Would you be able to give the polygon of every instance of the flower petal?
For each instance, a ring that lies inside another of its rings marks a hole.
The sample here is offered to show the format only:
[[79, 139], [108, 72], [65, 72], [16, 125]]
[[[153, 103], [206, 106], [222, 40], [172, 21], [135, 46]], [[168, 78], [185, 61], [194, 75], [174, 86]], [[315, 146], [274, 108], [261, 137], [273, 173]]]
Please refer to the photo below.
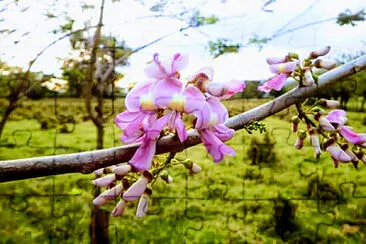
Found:
[[200, 130], [200, 136], [203, 143], [207, 150], [213, 158], [216, 163], [224, 159], [224, 155], [233, 156], [236, 154], [235, 151], [226, 145], [216, 137], [212, 131], [208, 129], [204, 129]]
[[334, 159], [338, 161], [345, 162], [351, 161], [351, 157], [341, 149], [338, 145], [335, 144], [328, 146], [326, 149], [331, 155]]
[[343, 110], [339, 109], [335, 109], [328, 113], [325, 117], [328, 121], [332, 123], [336, 123], [340, 125], [344, 125], [347, 121], [346, 112]]
[[172, 101], [174, 95], [176, 95], [181, 94], [182, 88], [182, 84], [177, 85], [177, 83], [172, 82], [168, 79], [164, 79], [164, 80], [159, 81], [154, 87], [152, 94], [153, 94], [153, 100], [156, 106], [161, 109], [165, 109], [169, 106]]
[[268, 92], [272, 90], [280, 91], [285, 84], [287, 77], [288, 76], [284, 73], [282, 73], [274, 77], [268, 81], [263, 84], [263, 85], [258, 87], [258, 90], [264, 92]]
[[295, 69], [298, 63], [298, 61], [293, 61], [291, 62], [281, 63], [275, 64], [271, 64], [270, 67], [271, 72], [276, 73], [292, 73]]
[[138, 171], [142, 171], [150, 169], [152, 160], [153, 156], [154, 157], [156, 149], [156, 141], [155, 139], [145, 138], [140, 146], [136, 151], [134, 155], [130, 160], [129, 163], [134, 166], [134, 168]]
[[234, 130], [229, 128], [222, 124], [218, 124], [218, 125], [213, 126], [213, 131], [216, 137], [217, 137], [223, 142], [230, 140], [233, 136], [235, 132]]
[[188, 138], [188, 134], [185, 128], [185, 126], [184, 122], [181, 117], [180, 113], [177, 113], [174, 121], [174, 125], [177, 132], [179, 138], [181, 142], [183, 142]]
[[139, 83], [135, 85], [132, 89], [127, 95], [125, 101], [126, 108], [131, 112], [136, 112], [140, 110], [141, 108], [141, 101], [144, 97], [148, 97], [151, 90], [153, 86], [153, 84], [149, 82], [145, 82], [143, 83]]
[[124, 199], [127, 201], [133, 201], [139, 198], [144, 192], [148, 183], [148, 179], [146, 177], [142, 176], [138, 179], [138, 180], [131, 185], [123, 195], [123, 199]]
[[201, 109], [204, 105], [206, 101], [206, 99], [200, 90], [194, 86], [189, 86], [183, 90], [184, 101], [184, 112], [188, 114], [189, 114], [197, 110]]
[[339, 131], [342, 136], [349, 142], [355, 145], [360, 144], [362, 144], [364, 140], [362, 136], [363, 135], [358, 134], [353, 131], [351, 127], [346, 126], [342, 126]]

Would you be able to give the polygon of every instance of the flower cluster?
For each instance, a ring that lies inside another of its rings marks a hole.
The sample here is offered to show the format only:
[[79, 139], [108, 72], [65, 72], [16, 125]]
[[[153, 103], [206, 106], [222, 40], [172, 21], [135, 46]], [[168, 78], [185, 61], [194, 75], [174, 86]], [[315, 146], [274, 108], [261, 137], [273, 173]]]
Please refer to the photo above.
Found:
[[[366, 157], [362, 148], [366, 148], [366, 134], [354, 132], [353, 128], [345, 125], [348, 120], [345, 110], [335, 109], [324, 115], [324, 110], [318, 107], [313, 107], [310, 114], [313, 114], [313, 119], [309, 118], [309, 113], [305, 113], [304, 111], [300, 111], [299, 116], [294, 116], [292, 119], [293, 126], [292, 127], [294, 132], [297, 132], [298, 137], [295, 143], [295, 148], [300, 149], [303, 147], [306, 136], [308, 133], [311, 144], [314, 149], [316, 157], [319, 157], [323, 150], [328, 152], [330, 154], [335, 166], [338, 167], [339, 162], [346, 163], [351, 162], [357, 168], [359, 160], [363, 161], [366, 165]], [[331, 100], [319, 99], [318, 103], [329, 108], [334, 108], [340, 102]], [[306, 124], [306, 130], [298, 130], [298, 124], [302, 118]], [[322, 144], [320, 142], [320, 136], [324, 139]]]
[[[143, 216], [146, 211], [149, 196], [152, 192], [148, 185], [154, 179], [159, 176], [160, 170], [155, 170], [152, 164], [156, 149], [157, 140], [166, 133], [175, 133], [181, 142], [187, 140], [188, 134], [183, 116], [194, 116], [193, 128], [197, 130], [204, 145], [215, 162], [223, 161], [224, 155], [233, 156], [235, 151], [223, 143], [233, 138], [234, 130], [228, 128], [224, 124], [228, 118], [228, 111], [220, 100], [229, 98], [236, 93], [244, 90], [245, 82], [234, 80], [224, 83], [212, 82], [213, 72], [212, 67], [204, 67], [185, 81], [181, 80], [180, 73], [187, 65], [187, 57], [178, 53], [169, 59], [161, 62], [157, 53], [153, 56], [153, 62], [144, 70], [148, 77], [148, 81], [136, 84], [125, 98], [126, 111], [116, 115], [115, 124], [124, 131], [120, 138], [123, 143], [142, 143], [128, 163], [114, 166], [104, 170], [107, 175], [94, 181], [95, 186], [110, 187], [93, 201], [96, 206], [104, 205], [108, 200], [115, 199], [118, 195], [123, 197], [112, 212], [112, 216], [120, 216], [129, 201], [140, 199], [137, 209], [137, 216]], [[186, 162], [185, 166], [193, 173], [197, 173], [201, 168], [192, 162]], [[171, 181], [171, 177], [166, 174], [160, 174], [161, 178], [167, 182]], [[122, 182], [115, 186], [117, 180]]]
[[321, 68], [329, 70], [336, 66], [336, 62], [329, 60], [318, 58], [327, 54], [328, 54], [330, 50], [330, 45], [324, 48], [310, 53], [307, 58], [300, 62], [298, 55], [295, 53], [290, 53], [283, 57], [271, 57], [266, 60], [272, 73], [275, 73], [276, 75], [262, 85], [258, 87], [258, 90], [264, 92], [268, 92], [272, 90], [280, 91], [283, 87], [288, 77], [292, 77], [298, 82], [300, 86], [310, 86], [317, 82], [312, 71], [312, 68]]

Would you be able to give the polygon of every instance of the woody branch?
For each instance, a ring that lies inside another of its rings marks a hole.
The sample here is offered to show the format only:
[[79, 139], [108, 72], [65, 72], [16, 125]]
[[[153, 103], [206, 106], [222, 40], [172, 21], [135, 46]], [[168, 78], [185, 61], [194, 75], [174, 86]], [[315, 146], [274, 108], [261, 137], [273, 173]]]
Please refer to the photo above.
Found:
[[[128, 161], [139, 146], [139, 143], [130, 145], [100, 150], [71, 154], [41, 157], [22, 159], [16, 160], [0, 161], [0, 182], [4, 182], [45, 176], [69, 173], [90, 173], [97, 169]], [[338, 80], [366, 69], [366, 54], [356, 59], [323, 74], [319, 76], [318, 85], [307, 87], [296, 88], [271, 101], [229, 119], [226, 123], [227, 126], [235, 130], [240, 130], [251, 121], [256, 121], [261, 120], [304, 100], [308, 97], [316, 94], [318, 89], [330, 85]], [[170, 152], [178, 152], [198, 144], [202, 141], [196, 131], [190, 130], [188, 139], [182, 144], [176, 136], [169, 135], [160, 139], [157, 144], [156, 153], [159, 154]]]

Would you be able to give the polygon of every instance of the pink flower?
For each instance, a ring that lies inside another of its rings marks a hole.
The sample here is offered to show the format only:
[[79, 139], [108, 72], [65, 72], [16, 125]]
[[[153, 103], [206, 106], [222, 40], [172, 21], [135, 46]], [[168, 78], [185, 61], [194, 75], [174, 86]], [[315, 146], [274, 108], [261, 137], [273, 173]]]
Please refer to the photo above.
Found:
[[224, 155], [233, 156], [235, 155], [235, 151], [222, 142], [231, 139], [234, 134], [234, 130], [230, 129], [223, 125], [228, 117], [228, 113], [226, 108], [221, 104], [219, 99], [215, 97], [208, 97], [206, 102], [202, 109], [194, 113], [197, 119], [196, 123], [195, 128], [199, 131], [201, 139], [204, 145], [213, 158], [215, 162], [221, 161], [224, 157]]
[[210, 153], [216, 163], [223, 160], [225, 154], [226, 155], [230, 156], [234, 156], [236, 155], [235, 151], [226, 145], [216, 136], [212, 130], [208, 129], [201, 129], [200, 131], [199, 129], [201, 139], [208, 152]]
[[289, 62], [273, 64], [270, 65], [270, 69], [272, 73], [282, 73], [289, 74], [293, 72], [298, 64], [298, 61], [292, 61], [290, 62]]
[[258, 87], [258, 90], [262, 92], [269, 92], [272, 90], [280, 91], [285, 84], [285, 83], [287, 79], [287, 74], [283, 73], [282, 73], [278, 75], [266, 82], [262, 85]]
[[342, 126], [339, 130], [339, 132], [346, 140], [352, 144], [356, 145], [361, 144], [365, 141], [364, 140], [363, 136], [354, 132], [351, 127], [346, 126]]
[[271, 72], [279, 74], [274, 77], [268, 81], [263, 84], [263, 85], [258, 87], [258, 90], [264, 92], [268, 92], [272, 90], [276, 90], [278, 91], [282, 89], [282, 88], [285, 84], [287, 78], [296, 68], [298, 64], [298, 61], [290, 61], [292, 62], [278, 63], [274, 63], [270, 64], [270, 68]]
[[210, 66], [205, 66], [195, 73], [195, 74], [188, 78], [188, 82], [193, 84], [203, 92], [203, 93], [206, 92], [206, 88], [207, 84], [213, 80], [214, 71], [212, 67]]
[[152, 160], [155, 154], [156, 148], [156, 139], [152, 139], [148, 137], [144, 137], [144, 138], [139, 148], [138, 148], [133, 156], [129, 161], [130, 164], [138, 171], [144, 171], [150, 169]]
[[228, 112], [225, 106], [221, 103], [219, 99], [215, 97], [208, 97], [204, 105], [201, 110], [194, 112], [194, 115], [197, 119], [195, 127], [197, 129], [201, 129], [213, 127], [214, 125], [221, 124], [225, 123], [228, 118]]
[[171, 58], [162, 62], [158, 60], [159, 56], [156, 52], [153, 59], [153, 63], [146, 68], [145, 72], [147, 76], [154, 79], [158, 81], [159, 80], [167, 79], [175, 83], [180, 83], [179, 79], [180, 77], [179, 71], [183, 70], [187, 65], [188, 63], [188, 57], [179, 53], [176, 54]]
[[233, 80], [225, 83], [219, 83], [211, 82], [207, 84], [206, 88], [206, 92], [213, 96], [217, 97], [220, 99], [227, 99], [231, 97], [235, 94], [243, 91], [245, 87], [245, 83], [242, 81], [237, 80]]
[[346, 116], [346, 112], [343, 110], [339, 109], [335, 109], [328, 113], [325, 117], [330, 123], [335, 123], [339, 125], [344, 125], [347, 121], [348, 120]]
[[171, 110], [167, 114], [160, 118], [154, 123], [149, 131], [149, 137], [157, 137], [162, 129], [166, 126], [168, 127], [169, 131], [173, 131], [175, 129], [181, 142], [185, 141], [188, 135], [186, 131], [184, 123], [181, 117], [181, 113], [190, 114], [201, 109], [205, 102], [205, 98], [201, 91], [194, 86], [189, 86], [184, 89], [178, 88], [173, 84], [165, 81], [161, 81], [156, 87], [156, 94], [154, 98], [155, 103], [159, 108]]

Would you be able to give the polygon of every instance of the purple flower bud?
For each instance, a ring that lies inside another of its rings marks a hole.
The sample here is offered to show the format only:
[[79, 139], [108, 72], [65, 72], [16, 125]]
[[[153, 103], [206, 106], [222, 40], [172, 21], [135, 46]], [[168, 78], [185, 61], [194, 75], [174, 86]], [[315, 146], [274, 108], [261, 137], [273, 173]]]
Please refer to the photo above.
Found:
[[306, 86], [310, 86], [314, 84], [315, 82], [315, 81], [313, 77], [311, 69], [308, 67], [305, 68], [304, 76], [303, 85]]
[[97, 178], [98, 177], [99, 177], [103, 174], [104, 168], [101, 168], [94, 171], [94, 172]]
[[143, 194], [142, 194], [139, 200], [138, 206], [137, 207], [136, 216], [140, 218], [145, 216], [145, 215], [147, 212], [149, 198], [149, 194], [145, 193]]
[[271, 72], [276, 73], [292, 73], [295, 69], [298, 63], [297, 61], [293, 61], [291, 62], [276, 64], [269, 65], [271, 66], [270, 67]]
[[302, 148], [304, 144], [304, 139], [302, 139], [298, 137], [295, 143], [294, 147], [299, 150], [302, 149]]
[[331, 100], [323, 99], [324, 98], [320, 99], [319, 104], [328, 108], [335, 108], [339, 107], [340, 104], [339, 101], [335, 100]]
[[329, 70], [335, 68], [337, 65], [336, 61], [330, 60], [326, 60], [319, 59], [315, 60], [315, 64], [314, 62], [316, 68], [323, 68]]
[[324, 143], [324, 146], [326, 150], [327, 151], [331, 154], [332, 158], [336, 161], [347, 162], [351, 161], [351, 157], [345, 152], [343, 151], [341, 147], [340, 147], [336, 144], [334, 139], [329, 139], [328, 141]]
[[333, 126], [325, 117], [321, 116], [319, 119], [319, 123], [323, 130], [328, 131], [333, 131], [336, 129]]
[[107, 175], [103, 177], [96, 179], [92, 181], [93, 184], [99, 187], [105, 187], [110, 185], [116, 180], [115, 175], [116, 174], [111, 174]]
[[309, 56], [312, 59], [319, 58], [317, 57], [323, 56], [329, 53], [329, 52], [331, 48], [330, 46], [327, 46], [323, 48], [315, 51], [312, 51]]
[[114, 199], [122, 193], [123, 187], [121, 183], [114, 187], [105, 191], [93, 200], [93, 204], [97, 206], [101, 206], [105, 204], [106, 202]]
[[319, 136], [316, 131], [316, 130], [313, 129], [309, 131], [310, 137], [310, 141], [314, 149], [315, 157], [318, 158], [320, 156], [321, 152], [319, 137]]
[[198, 164], [194, 163], [192, 165], [192, 169], [191, 167], [190, 171], [192, 174], [196, 174], [200, 172], [202, 169]]
[[147, 186], [147, 185], [152, 178], [152, 176], [148, 171], [144, 171], [143, 173], [138, 180], [131, 185], [123, 195], [123, 199], [124, 199], [127, 201], [133, 201], [140, 197], [141, 195], [145, 190]]
[[121, 199], [117, 204], [115, 208], [113, 210], [111, 214], [113, 217], [117, 217], [122, 216], [125, 209], [127, 205], [127, 201], [126, 201], [123, 199]]
[[285, 57], [268, 57], [266, 60], [269, 65], [283, 63], [287, 62], [289, 58], [288, 56], [283, 56]]
[[227, 89], [224, 83], [210, 82], [206, 87], [206, 91], [210, 94], [216, 97], [220, 97], [224, 95], [227, 91]]
[[130, 172], [131, 172], [132, 168], [133, 167], [129, 164], [123, 164], [119, 166], [116, 166], [113, 170], [113, 172], [117, 175], [121, 176], [125, 175]]
[[306, 131], [304, 130], [299, 130], [297, 133], [297, 139], [294, 146], [295, 148], [300, 150], [302, 148], [304, 144], [304, 140], [306, 137]]

